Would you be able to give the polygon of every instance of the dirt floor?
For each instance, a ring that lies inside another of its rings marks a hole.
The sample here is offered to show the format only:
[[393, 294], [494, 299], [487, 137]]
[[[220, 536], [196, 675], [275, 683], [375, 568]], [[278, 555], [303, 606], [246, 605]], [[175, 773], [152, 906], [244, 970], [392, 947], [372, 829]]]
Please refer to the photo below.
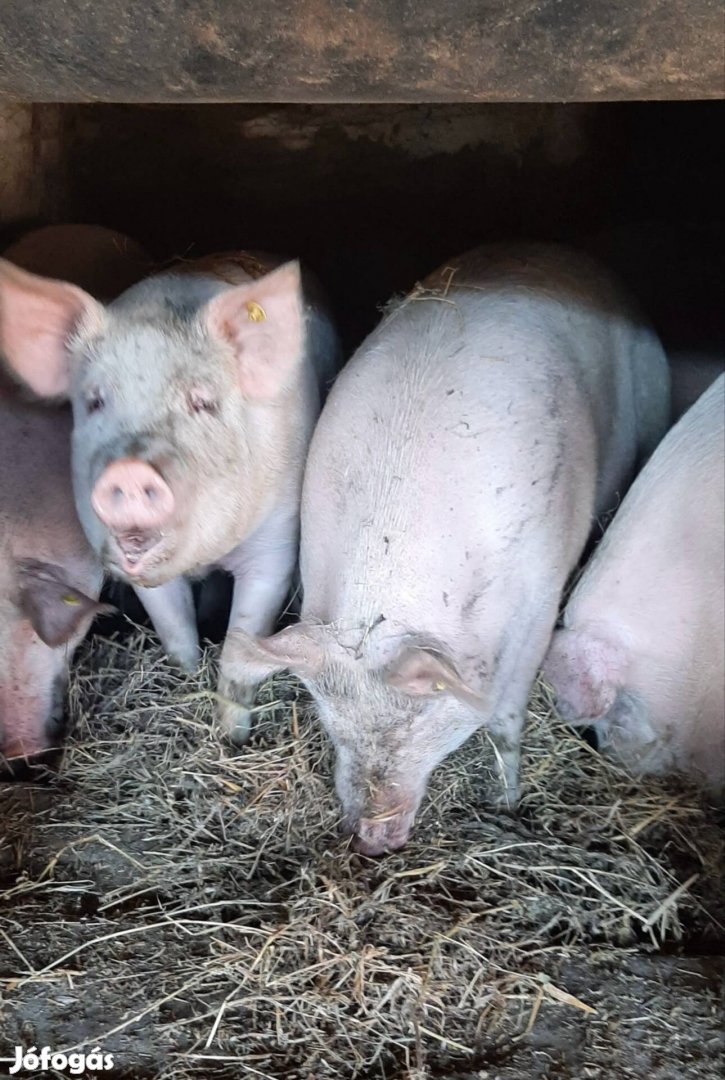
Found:
[[181, 677], [169, 668], [150, 636], [141, 631], [116, 643], [96, 638], [84, 646], [71, 689], [72, 734], [59, 774], [51, 783], [7, 784], [0, 789], [0, 816], [6, 835], [0, 849], [0, 1058], [18, 1045], [113, 1052], [115, 1078], [256, 1077], [304, 1080], [527, 1080], [535, 1078], [720, 1078], [725, 1064], [721, 999], [725, 934], [721, 920], [722, 822], [691, 793], [656, 782], [637, 784], [556, 722], [542, 690], [534, 700], [526, 743], [522, 806], [514, 817], [486, 809], [492, 756], [483, 733], [438, 769], [409, 848], [376, 861], [353, 854], [337, 831], [337, 808], [331, 788], [331, 755], [298, 685], [286, 679], [266, 684], [251, 747], [234, 751], [211, 729], [215, 649], [197, 678]]

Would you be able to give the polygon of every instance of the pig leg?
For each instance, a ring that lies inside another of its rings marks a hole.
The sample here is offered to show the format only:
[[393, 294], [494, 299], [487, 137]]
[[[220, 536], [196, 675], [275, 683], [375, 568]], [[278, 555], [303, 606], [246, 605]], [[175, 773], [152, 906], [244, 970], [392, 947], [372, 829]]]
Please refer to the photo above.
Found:
[[488, 726], [489, 734], [493, 744], [498, 766], [501, 789], [499, 794], [492, 800], [494, 805], [503, 809], [514, 809], [518, 802], [519, 795], [520, 743], [526, 708], [514, 708], [512, 702], [506, 702]]
[[181, 576], [155, 588], [134, 587], [135, 592], [148, 614], [169, 658], [187, 672], [193, 672], [199, 663], [200, 651], [191, 583], [185, 577]]
[[487, 727], [496, 752], [500, 775], [501, 791], [493, 803], [504, 809], [515, 809], [519, 798], [519, 775], [521, 734], [525, 720], [528, 701], [533, 683], [548, 646], [557, 615], [557, 605], [551, 605], [544, 613], [540, 608], [528, 619], [522, 619], [501, 658], [498, 682], [503, 688]]
[[[267, 636], [272, 633], [293, 581], [298, 551], [298, 528], [296, 519], [282, 524], [266, 524], [224, 560], [223, 566], [235, 576], [229, 630], [240, 629], [253, 636]], [[218, 718], [223, 728], [234, 742], [241, 746], [248, 739], [251, 722], [250, 708], [253, 704], [257, 686], [239, 683], [231, 676], [230, 669], [236, 666], [225, 645], [222, 651], [218, 692], [226, 700], [219, 703]]]

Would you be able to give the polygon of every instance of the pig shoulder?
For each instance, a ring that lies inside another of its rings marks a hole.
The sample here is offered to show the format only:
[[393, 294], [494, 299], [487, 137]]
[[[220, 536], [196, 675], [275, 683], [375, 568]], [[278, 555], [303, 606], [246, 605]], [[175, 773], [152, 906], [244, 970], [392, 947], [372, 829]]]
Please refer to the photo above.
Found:
[[69, 281], [103, 300], [115, 297], [148, 275], [152, 267], [150, 258], [141, 246], [123, 233], [100, 226], [80, 224], [49, 225], [32, 231], [8, 247], [2, 256], [25, 271], [56, 279]]

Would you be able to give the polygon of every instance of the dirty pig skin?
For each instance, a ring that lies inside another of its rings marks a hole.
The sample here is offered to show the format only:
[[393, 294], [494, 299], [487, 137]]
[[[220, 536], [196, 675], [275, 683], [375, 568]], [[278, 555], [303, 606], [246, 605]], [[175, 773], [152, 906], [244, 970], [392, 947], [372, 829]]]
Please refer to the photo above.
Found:
[[228, 643], [229, 672], [244, 683], [288, 667], [305, 681], [336, 750], [336, 786], [348, 827], [364, 853], [376, 854], [405, 844], [432, 769], [482, 725], [487, 727], [500, 759], [503, 805], [517, 804], [520, 733], [530, 688], [550, 641], [564, 584], [579, 558], [596, 516], [612, 507], [666, 429], [669, 413], [669, 378], [666, 357], [655, 334], [615, 281], [586, 257], [552, 246], [494, 246], [454, 259], [393, 308], [355, 354], [333, 387], [313, 438], [304, 482], [300, 563], [304, 597], [300, 624], [264, 640], [234, 632]]

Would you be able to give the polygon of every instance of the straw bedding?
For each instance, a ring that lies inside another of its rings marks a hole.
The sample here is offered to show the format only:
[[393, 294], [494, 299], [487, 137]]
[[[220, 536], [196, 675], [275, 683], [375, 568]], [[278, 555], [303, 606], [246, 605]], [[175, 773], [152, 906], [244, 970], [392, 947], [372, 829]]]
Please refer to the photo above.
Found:
[[483, 732], [437, 770], [408, 848], [375, 861], [355, 854], [340, 835], [331, 778], [332, 754], [300, 686], [290, 678], [272, 679], [262, 690], [252, 744], [238, 752], [212, 730], [216, 652], [212, 647], [198, 676], [183, 677], [169, 667], [150, 633], [139, 630], [121, 640], [90, 639], [76, 666], [69, 699], [74, 727], [59, 774], [49, 783], [2, 786], [0, 808], [6, 835], [0, 850], [0, 1057], [9, 1045], [102, 1048], [115, 1054], [115, 1077], [289, 1077], [295, 1080], [475, 1080], [539, 1077], [717, 1077], [724, 1065], [718, 996], [724, 935], [720, 920], [722, 833], [717, 817], [693, 792], [657, 781], [635, 782], [557, 722], [543, 687], [534, 694], [526, 736], [521, 807], [515, 816], [495, 813], [486, 806], [494, 757]]

